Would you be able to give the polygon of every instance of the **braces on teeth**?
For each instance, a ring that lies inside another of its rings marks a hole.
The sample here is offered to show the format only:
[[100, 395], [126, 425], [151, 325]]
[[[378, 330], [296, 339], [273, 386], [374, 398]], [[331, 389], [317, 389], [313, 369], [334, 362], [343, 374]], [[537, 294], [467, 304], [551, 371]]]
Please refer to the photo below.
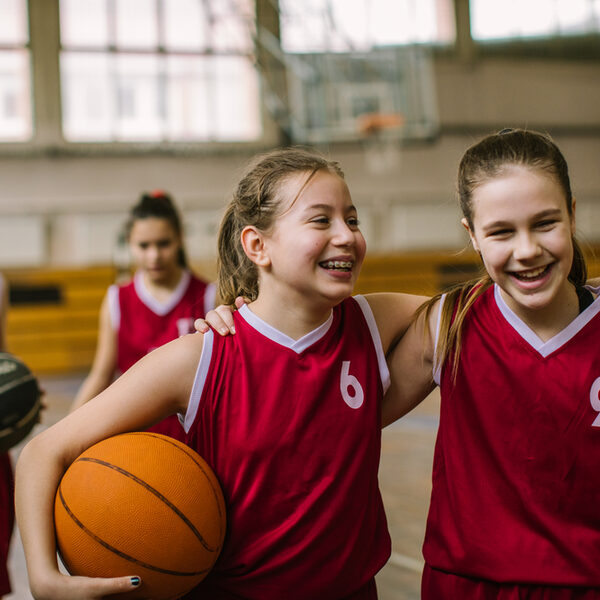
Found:
[[349, 261], [328, 261], [326, 264], [327, 268], [346, 268], [348, 269], [352, 267], [352, 263]]

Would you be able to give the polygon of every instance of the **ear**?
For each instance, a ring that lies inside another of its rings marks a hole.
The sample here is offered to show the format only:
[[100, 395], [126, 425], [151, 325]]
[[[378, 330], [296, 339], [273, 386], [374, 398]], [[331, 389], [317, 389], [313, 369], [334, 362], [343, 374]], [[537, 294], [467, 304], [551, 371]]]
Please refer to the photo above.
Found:
[[461, 223], [468, 233], [473, 247], [476, 252], [480, 254], [480, 251], [473, 232], [472, 231], [466, 218], [462, 218]]
[[572, 208], [570, 217], [571, 225], [571, 234], [574, 236], [576, 232], [576, 217], [575, 219], [576, 211], [576, 199], [572, 197]]
[[267, 267], [270, 263], [270, 259], [266, 251], [265, 240], [262, 232], [253, 226], [247, 226], [242, 230], [241, 237], [241, 243], [245, 253], [252, 262], [258, 266]]

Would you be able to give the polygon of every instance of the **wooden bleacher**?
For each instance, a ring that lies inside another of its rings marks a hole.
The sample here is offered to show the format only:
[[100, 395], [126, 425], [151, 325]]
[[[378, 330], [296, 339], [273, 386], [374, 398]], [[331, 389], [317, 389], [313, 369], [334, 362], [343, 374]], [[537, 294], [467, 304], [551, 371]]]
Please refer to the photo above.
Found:
[[[95, 350], [100, 306], [108, 286], [115, 282], [116, 270], [109, 266], [96, 266], [85, 268], [59, 268], [6, 270], [2, 271], [10, 286], [12, 299], [7, 318], [7, 342], [9, 351], [20, 357], [37, 374], [54, 374], [86, 371], [91, 365]], [[440, 251], [436, 252], [409, 252], [390, 255], [373, 255], [366, 259], [356, 287], [356, 293], [391, 291], [430, 295], [460, 281], [476, 276], [479, 269], [479, 257], [473, 252]], [[600, 248], [590, 249], [586, 252], [590, 277], [600, 277]], [[214, 264], [194, 264], [194, 270], [208, 278], [215, 278]]]
[[7, 316], [7, 346], [10, 352], [20, 357], [34, 372], [39, 374], [72, 372], [86, 370], [91, 366], [96, 346], [100, 306], [107, 289], [115, 280], [116, 270], [111, 267], [9, 270], [3, 272], [11, 292], [11, 303]]

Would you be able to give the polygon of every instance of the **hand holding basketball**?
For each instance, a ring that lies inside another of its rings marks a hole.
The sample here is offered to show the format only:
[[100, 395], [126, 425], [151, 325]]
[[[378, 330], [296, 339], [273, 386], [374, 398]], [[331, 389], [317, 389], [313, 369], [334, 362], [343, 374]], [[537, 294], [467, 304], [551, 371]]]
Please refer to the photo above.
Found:
[[[217, 479], [201, 457], [184, 444], [162, 435], [146, 432], [117, 435], [94, 445], [77, 458], [65, 473], [58, 489], [55, 504], [55, 525], [59, 554], [68, 571], [73, 575], [96, 577], [140, 576], [142, 581], [140, 588], [126, 595], [130, 598], [175, 599], [187, 593], [207, 575], [219, 555], [225, 534], [225, 504]], [[127, 591], [131, 590], [131, 582], [123, 579]]]
[[61, 574], [57, 574], [56, 578], [45, 580], [43, 588], [36, 586], [32, 579], [31, 593], [34, 598], [47, 598], [46, 592], [53, 590], [60, 590], [60, 600], [86, 600], [103, 599], [118, 594], [115, 598], [123, 597], [127, 599], [126, 593], [136, 589], [141, 584], [134, 585], [130, 576], [114, 578], [91, 578], [76, 576], [70, 576]]

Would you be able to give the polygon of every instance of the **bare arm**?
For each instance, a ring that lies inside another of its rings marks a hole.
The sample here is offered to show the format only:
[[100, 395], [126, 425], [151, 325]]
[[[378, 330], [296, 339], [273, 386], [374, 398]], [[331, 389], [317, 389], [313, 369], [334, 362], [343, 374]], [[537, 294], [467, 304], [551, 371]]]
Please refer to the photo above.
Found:
[[429, 315], [429, 331], [426, 335], [424, 331], [425, 316], [421, 314], [418, 319], [412, 322], [408, 330], [388, 357], [388, 362], [391, 374], [391, 384], [383, 400], [382, 411], [382, 426], [386, 426], [406, 414], [420, 403], [436, 387], [433, 378], [434, 335], [437, 325], [437, 303]]
[[111, 322], [108, 298], [106, 293], [101, 307], [97, 348], [91, 370], [78, 391], [70, 410], [74, 411], [106, 389], [112, 382], [117, 366], [117, 334]]
[[427, 297], [401, 293], [372, 293], [365, 296], [369, 303], [378, 326], [379, 331], [384, 351], [386, 354], [405, 333], [409, 326], [416, 310], [423, 302], [427, 300]]
[[65, 470], [80, 453], [98, 441], [122, 432], [143, 429], [175, 412], [185, 413], [202, 347], [202, 335], [196, 334], [182, 337], [153, 351], [130, 369], [112, 385], [98, 396], [31, 440], [21, 452], [16, 471], [16, 499], [17, 519], [25, 551], [31, 589], [35, 598], [65, 600], [103, 597], [108, 594], [133, 590], [130, 577], [107, 579], [72, 577], [63, 575], [58, 571], [53, 520], [54, 497], [61, 477]]

